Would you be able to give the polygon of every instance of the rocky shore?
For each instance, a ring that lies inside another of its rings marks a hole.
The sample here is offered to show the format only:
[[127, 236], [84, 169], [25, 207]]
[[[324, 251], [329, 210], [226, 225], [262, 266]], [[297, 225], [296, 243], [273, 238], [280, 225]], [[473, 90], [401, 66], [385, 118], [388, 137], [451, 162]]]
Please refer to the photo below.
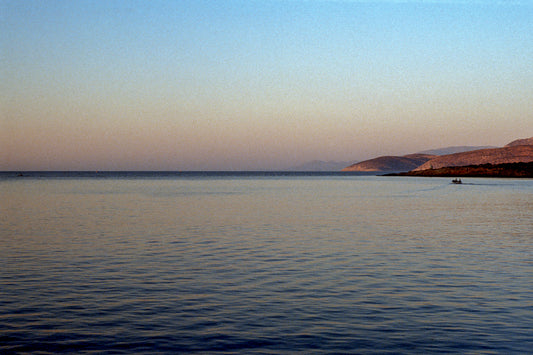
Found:
[[518, 163], [488, 164], [451, 167], [444, 167], [436, 169], [417, 170], [401, 173], [387, 174], [384, 176], [416, 176], [439, 177], [490, 177], [513, 178], [533, 178], [533, 162], [527, 163]]

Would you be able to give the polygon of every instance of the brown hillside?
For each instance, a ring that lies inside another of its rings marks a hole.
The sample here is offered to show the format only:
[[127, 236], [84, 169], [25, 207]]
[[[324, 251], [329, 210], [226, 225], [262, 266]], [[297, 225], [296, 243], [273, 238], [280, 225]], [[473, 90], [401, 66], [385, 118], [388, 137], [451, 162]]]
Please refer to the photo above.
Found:
[[533, 137], [529, 138], [516, 140], [506, 145], [505, 147], [515, 146], [522, 145], [533, 145]]
[[411, 154], [404, 156], [383, 156], [354, 164], [341, 170], [346, 172], [350, 171], [371, 172], [409, 171], [415, 168], [427, 161], [435, 157], [435, 155], [421, 154]]
[[413, 170], [416, 171], [431, 169], [436, 169], [444, 167], [461, 166], [488, 164], [501, 164], [508, 163], [529, 162], [533, 162], [533, 145], [518, 145], [514, 146], [507, 146], [502, 148], [488, 149], [484, 149], [447, 155], [437, 157], [426, 162]]

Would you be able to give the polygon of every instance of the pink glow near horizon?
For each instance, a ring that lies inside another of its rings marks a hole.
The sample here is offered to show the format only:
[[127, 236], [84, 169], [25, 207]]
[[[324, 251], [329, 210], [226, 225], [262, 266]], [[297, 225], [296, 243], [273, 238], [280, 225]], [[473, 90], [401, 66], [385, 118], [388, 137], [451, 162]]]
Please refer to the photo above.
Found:
[[0, 85], [0, 170], [246, 170], [283, 169], [312, 160], [358, 161], [381, 155], [397, 155], [454, 145], [503, 145], [515, 139], [533, 136], [531, 113], [533, 73], [533, 6], [519, 2], [512, 5], [438, 4], [379, 2], [214, 2], [180, 2], [163, 5], [142, 1], [137, 9], [122, 9], [120, 4], [73, 2], [65, 3], [14, 2], [2, 4], [1, 46], [6, 52]]

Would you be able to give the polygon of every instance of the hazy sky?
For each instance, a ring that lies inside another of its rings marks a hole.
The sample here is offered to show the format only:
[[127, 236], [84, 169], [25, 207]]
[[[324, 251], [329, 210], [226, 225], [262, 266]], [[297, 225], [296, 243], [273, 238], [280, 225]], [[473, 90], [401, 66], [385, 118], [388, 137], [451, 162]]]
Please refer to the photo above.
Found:
[[173, 1], [0, 1], [0, 170], [246, 170], [287, 168], [311, 160], [359, 161], [380, 155], [401, 154], [454, 145], [503, 145], [514, 139], [533, 136], [533, 1], [448, 0], [344, 1], [323, 0]]

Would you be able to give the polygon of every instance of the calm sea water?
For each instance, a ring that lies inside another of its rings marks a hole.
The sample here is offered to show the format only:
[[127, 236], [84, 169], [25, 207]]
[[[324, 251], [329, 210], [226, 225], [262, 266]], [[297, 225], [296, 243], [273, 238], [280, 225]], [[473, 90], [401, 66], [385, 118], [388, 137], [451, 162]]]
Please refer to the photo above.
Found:
[[380, 177], [337, 174], [242, 173], [38, 174], [22, 177], [4, 173], [0, 178], [0, 353], [215, 353], [499, 353], [532, 353], [533, 341], [533, 180], [505, 179], [463, 179], [464, 185], [452, 185], [449, 178]]

